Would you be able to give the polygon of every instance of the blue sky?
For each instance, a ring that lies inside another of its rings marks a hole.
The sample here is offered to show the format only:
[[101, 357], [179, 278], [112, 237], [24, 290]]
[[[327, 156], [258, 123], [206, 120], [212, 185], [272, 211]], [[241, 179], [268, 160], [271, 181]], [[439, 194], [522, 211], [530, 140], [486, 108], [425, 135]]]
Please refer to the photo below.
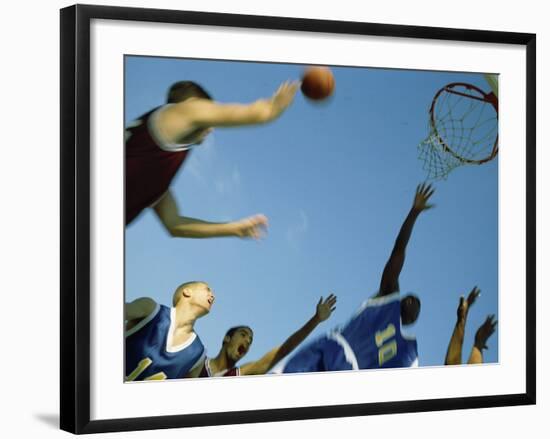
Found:
[[[227, 221], [263, 212], [270, 220], [269, 235], [259, 242], [229, 238], [199, 240], [170, 238], [152, 211], [145, 212], [126, 229], [126, 301], [147, 295], [164, 304], [170, 304], [173, 291], [181, 283], [192, 280], [206, 280], [216, 292], [216, 302], [210, 314], [197, 322], [196, 330], [211, 355], [217, 354], [226, 329], [243, 323], [255, 329], [254, 343], [245, 361], [254, 360], [281, 342], [313, 315], [318, 298], [333, 292], [338, 296], [337, 308], [331, 319], [320, 325], [310, 338], [345, 322], [362, 302], [377, 291], [383, 269], [401, 225], [411, 207], [416, 185], [427, 178], [418, 157], [417, 144], [428, 135], [428, 109], [435, 92], [447, 83], [458, 81], [471, 83], [490, 91], [481, 74], [474, 74], [345, 67], [332, 67], [336, 82], [335, 94], [326, 102], [315, 105], [298, 93], [293, 104], [278, 120], [264, 126], [217, 129], [204, 144], [194, 150], [171, 185], [182, 214], [211, 221]], [[455, 322], [458, 299], [478, 284], [482, 294], [470, 312], [463, 351], [464, 362], [469, 354], [475, 331], [489, 314], [498, 314], [498, 158], [484, 165], [456, 168], [445, 181], [435, 182], [434, 207], [420, 216], [413, 231], [400, 281], [401, 293], [414, 292], [422, 299], [422, 310], [418, 321], [406, 330], [417, 335], [420, 366], [442, 365]], [[135, 57], [127, 57], [125, 76], [125, 124], [162, 103], [171, 83], [185, 79], [198, 81], [220, 102], [248, 102], [270, 96], [285, 79], [299, 79], [304, 65]], [[498, 330], [488, 342], [485, 362], [498, 362]]]

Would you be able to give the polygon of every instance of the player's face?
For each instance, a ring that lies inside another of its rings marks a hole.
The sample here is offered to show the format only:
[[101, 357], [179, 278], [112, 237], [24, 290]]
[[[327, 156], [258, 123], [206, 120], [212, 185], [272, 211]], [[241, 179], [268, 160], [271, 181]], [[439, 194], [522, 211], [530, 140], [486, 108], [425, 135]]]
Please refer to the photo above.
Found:
[[205, 314], [209, 312], [214, 302], [215, 298], [214, 294], [208, 284], [198, 284], [193, 287], [192, 298], [193, 303], [203, 309]]
[[402, 323], [406, 325], [414, 323], [417, 319], [420, 311], [420, 301], [416, 296], [408, 295], [401, 300], [401, 315]]
[[227, 353], [230, 359], [236, 362], [243, 358], [248, 352], [253, 340], [253, 334], [249, 328], [238, 328], [235, 332], [231, 337], [228, 343], [227, 348]]

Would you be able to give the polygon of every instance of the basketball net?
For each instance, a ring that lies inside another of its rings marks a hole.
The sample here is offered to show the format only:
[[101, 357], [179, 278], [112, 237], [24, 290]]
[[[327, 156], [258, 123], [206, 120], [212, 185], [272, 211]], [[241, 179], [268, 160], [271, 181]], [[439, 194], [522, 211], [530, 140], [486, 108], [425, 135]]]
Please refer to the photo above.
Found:
[[459, 83], [453, 83], [447, 85], [436, 93], [429, 111], [429, 134], [418, 146], [419, 158], [423, 163], [423, 168], [427, 173], [428, 178], [433, 180], [446, 179], [449, 173], [456, 168], [468, 164], [483, 164], [493, 159], [498, 154], [498, 100], [493, 93], [486, 93], [471, 84]]

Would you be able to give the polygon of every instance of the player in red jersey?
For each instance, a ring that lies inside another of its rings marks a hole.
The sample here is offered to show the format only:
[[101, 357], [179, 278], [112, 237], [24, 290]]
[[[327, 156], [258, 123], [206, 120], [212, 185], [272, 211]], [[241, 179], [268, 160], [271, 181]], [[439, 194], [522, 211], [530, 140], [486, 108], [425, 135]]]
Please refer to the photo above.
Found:
[[[450, 340], [445, 360], [445, 365], [457, 365], [462, 364], [462, 351], [466, 322], [469, 309], [475, 302], [480, 294], [480, 290], [475, 286], [469, 294], [467, 299], [460, 297], [459, 304], [457, 311], [457, 321]], [[489, 315], [481, 326], [476, 330], [474, 344], [467, 364], [476, 364], [483, 363], [483, 349], [488, 349], [486, 344], [488, 339], [494, 332], [496, 328], [497, 322], [494, 315]]]
[[[316, 307], [315, 315], [281, 345], [274, 348], [268, 352], [257, 361], [247, 363], [239, 367], [235, 366], [248, 352], [253, 340], [253, 330], [247, 326], [239, 326], [229, 329], [224, 337], [222, 347], [218, 354], [215, 358], [205, 360], [204, 366], [198, 375], [200, 377], [225, 376], [252, 375], [265, 374], [290, 353], [322, 322], [328, 319], [334, 310], [337, 299], [332, 293], [324, 301], [322, 296]], [[197, 377], [192, 372], [191, 377]]]
[[234, 236], [244, 238], [259, 238], [263, 229], [267, 226], [267, 218], [262, 215], [255, 215], [238, 221], [226, 223], [213, 223], [180, 215], [179, 209], [169, 188], [174, 177], [189, 154], [190, 148], [201, 143], [214, 127], [225, 127], [263, 124], [272, 121], [281, 115], [292, 102], [298, 87], [298, 82], [284, 82], [271, 98], [258, 100], [250, 104], [222, 104], [213, 101], [208, 93], [199, 85], [190, 81], [181, 81], [172, 85], [168, 93], [167, 104], [156, 108], [141, 116], [127, 127], [125, 133], [126, 159], [126, 185], [125, 189], [126, 215], [125, 224], [130, 224], [146, 207], [153, 207], [157, 215], [170, 234], [177, 237], [202, 238], [225, 236]]

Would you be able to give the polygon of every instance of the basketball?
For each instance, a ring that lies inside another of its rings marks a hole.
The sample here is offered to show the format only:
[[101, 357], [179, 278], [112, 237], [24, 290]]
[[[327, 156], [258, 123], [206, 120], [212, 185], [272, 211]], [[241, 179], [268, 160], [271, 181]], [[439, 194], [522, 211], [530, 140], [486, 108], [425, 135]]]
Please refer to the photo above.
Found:
[[334, 76], [329, 68], [323, 67], [309, 67], [303, 74], [301, 87], [302, 93], [308, 98], [312, 100], [322, 100], [327, 98], [333, 93], [335, 84]]

